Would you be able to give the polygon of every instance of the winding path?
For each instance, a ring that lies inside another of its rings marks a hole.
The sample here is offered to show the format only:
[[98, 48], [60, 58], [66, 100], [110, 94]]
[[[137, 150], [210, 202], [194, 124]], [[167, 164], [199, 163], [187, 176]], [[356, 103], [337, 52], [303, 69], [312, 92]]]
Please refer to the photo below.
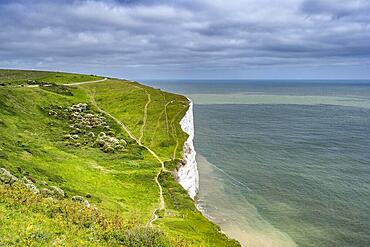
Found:
[[145, 91], [147, 95], [148, 99], [147, 103], [145, 105], [144, 110], [143, 123], [140, 130], [140, 136], [138, 141], [141, 145], [141, 141], [143, 137], [144, 133], [145, 126], [147, 121], [147, 114], [148, 106], [151, 102], [151, 95], [146, 91]]
[[[101, 79], [92, 81], [76, 82], [69, 83], [63, 84], [57, 84], [60, 85], [67, 86], [71, 86], [87, 84], [101, 82], [108, 80], [108, 78], [105, 78]], [[39, 83], [34, 85], [27, 85], [24, 87], [33, 88], [40, 87]], [[13, 86], [16, 87], [21, 87], [19, 86]], [[47, 87], [47, 84], [46, 85]]]
[[[155, 181], [159, 188], [160, 196], [159, 201], [159, 207], [152, 211], [152, 215], [150, 219], [147, 224], [147, 226], [152, 226], [154, 221], [158, 220], [157, 210], [161, 210], [165, 209], [165, 204], [163, 194], [163, 189], [159, 181], [159, 177], [162, 172], [166, 170], [164, 163], [160, 158], [153, 150], [146, 146], [141, 143], [141, 140], [143, 136], [146, 123], [147, 119], [147, 110], [148, 106], [151, 102], [151, 96], [147, 91], [148, 100], [146, 104], [144, 109], [143, 124], [141, 128], [141, 132], [139, 140], [136, 138], [125, 124], [109, 113], [100, 108], [96, 102], [95, 97], [95, 91], [91, 93], [91, 101], [98, 111], [108, 116], [113, 119], [116, 123], [120, 125], [129, 136], [132, 139], [140, 146], [146, 149], [160, 162], [161, 166], [160, 171], [156, 174]], [[104, 78], [97, 80], [91, 81], [79, 82], [64, 84], [59, 84], [65, 86], [75, 86], [94, 83], [102, 82], [108, 80], [108, 78]], [[25, 87], [31, 88], [35, 88], [41, 85], [28, 85]], [[166, 123], [168, 127], [167, 113], [166, 111]], [[165, 111], [168, 104], [168, 102], [165, 107]], [[138, 86], [133, 86], [138, 88]]]
[[[163, 194], [163, 189], [159, 181], [159, 177], [162, 171], [166, 171], [166, 169], [164, 163], [160, 158], [153, 150], [146, 146], [141, 143], [132, 133], [126, 125], [108, 112], [107, 112], [100, 108], [96, 102], [95, 97], [95, 92], [93, 92], [91, 96], [91, 100], [92, 104], [96, 107], [98, 111], [110, 117], [118, 124], [119, 124], [130, 137], [131, 139], [135, 140], [138, 145], [143, 147], [149, 151], [160, 163], [161, 167], [160, 171], [156, 174], [155, 181], [158, 186], [160, 194], [159, 199], [159, 207], [153, 210], [152, 215], [152, 216], [149, 221], [148, 220], [147, 226], [152, 226], [153, 222], [157, 220], [158, 219], [157, 210], [161, 210], [165, 209], [165, 204]], [[147, 97], [150, 99], [150, 96]]]
[[167, 102], [164, 107], [165, 114], [166, 126], [167, 135], [169, 135], [169, 126], [168, 121], [167, 106], [172, 103], [174, 102], [172, 101], [168, 102]]
[[173, 136], [176, 140], [176, 145], [174, 149], [173, 156], [173, 160], [177, 159], [176, 158], [176, 154], [179, 144], [178, 136], [177, 135], [177, 131], [174, 125], [174, 122], [177, 117], [181, 112], [182, 114], [182, 111], [179, 111], [173, 118], [171, 121], [171, 129], [173, 130], [172, 132]]
[[70, 86], [87, 84], [101, 82], [105, 81], [109, 78], [105, 78], [101, 79], [92, 81], [78, 82], [71, 83], [67, 84], [62, 84], [60, 85], [66, 86]]

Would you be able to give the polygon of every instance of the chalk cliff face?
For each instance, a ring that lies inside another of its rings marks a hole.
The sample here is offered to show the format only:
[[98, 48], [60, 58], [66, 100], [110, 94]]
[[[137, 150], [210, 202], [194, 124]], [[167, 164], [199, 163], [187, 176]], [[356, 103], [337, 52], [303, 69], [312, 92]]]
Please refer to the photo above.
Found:
[[187, 190], [189, 195], [193, 200], [198, 192], [199, 186], [199, 176], [197, 167], [197, 163], [195, 158], [196, 154], [193, 143], [194, 133], [193, 110], [193, 103], [189, 98], [190, 105], [188, 110], [183, 118], [180, 122], [181, 127], [183, 131], [189, 135], [189, 136], [185, 143], [184, 142], [183, 159], [184, 165], [180, 166], [177, 172], [179, 182], [185, 190]]

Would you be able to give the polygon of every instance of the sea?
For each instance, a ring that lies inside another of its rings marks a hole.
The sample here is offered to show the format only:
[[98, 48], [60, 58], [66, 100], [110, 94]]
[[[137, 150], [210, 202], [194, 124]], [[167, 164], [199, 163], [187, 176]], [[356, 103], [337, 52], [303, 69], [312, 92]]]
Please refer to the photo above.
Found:
[[168, 91], [187, 95], [194, 103], [195, 144], [200, 180], [200, 189], [196, 202], [204, 215], [220, 226], [227, 235], [238, 240], [245, 246], [255, 247], [266, 246], [272, 247], [309, 246], [340, 246], [363, 247], [370, 246], [370, 81], [343, 80], [316, 80], [312, 81], [298, 80], [150, 80], [143, 83]]

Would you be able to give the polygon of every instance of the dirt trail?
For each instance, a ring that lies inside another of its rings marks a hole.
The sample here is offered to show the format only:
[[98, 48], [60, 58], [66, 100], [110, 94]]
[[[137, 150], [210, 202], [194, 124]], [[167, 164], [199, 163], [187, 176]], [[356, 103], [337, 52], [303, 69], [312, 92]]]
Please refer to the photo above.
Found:
[[153, 144], [154, 138], [159, 127], [161, 118], [162, 118], [163, 113], [164, 115], [164, 109], [159, 115], [158, 120], [157, 118], [156, 126], [153, 132], [149, 143], [150, 143], [150, 146]]
[[[122, 127], [124, 131], [128, 134], [131, 139], [135, 140], [138, 145], [143, 147], [149, 151], [160, 163], [161, 167], [160, 171], [156, 174], [155, 181], [159, 188], [160, 194], [159, 198], [160, 200], [159, 207], [152, 212], [152, 218], [148, 221], [147, 226], [152, 226], [154, 221], [158, 220], [157, 210], [161, 210], [165, 209], [165, 204], [163, 194], [163, 189], [159, 181], [159, 177], [162, 171], [166, 171], [164, 163], [156, 153], [148, 147], [142, 144], [141, 140], [143, 136], [145, 126], [147, 119], [147, 110], [148, 106], [151, 102], [151, 98], [150, 94], [146, 92], [148, 97], [148, 100], [145, 106], [144, 111], [143, 125], [141, 129], [141, 134], [139, 139], [135, 137], [126, 125], [108, 112], [107, 112], [100, 108], [96, 102], [95, 97], [95, 91], [91, 93], [91, 101], [98, 111], [108, 116], [114, 120], [118, 124]], [[101, 82], [105, 81], [109, 78], [103, 78], [103, 79], [92, 81], [78, 82], [67, 84], [60, 84], [66, 86], [74, 86]], [[26, 87], [34, 88], [39, 87], [39, 85], [27, 85]], [[133, 87], [143, 89], [135, 85], [134, 84]], [[167, 115], [166, 120], [167, 122]]]
[[166, 171], [164, 163], [156, 153], [148, 147], [144, 145], [134, 136], [126, 125], [108, 112], [105, 111], [99, 107], [95, 100], [95, 92], [93, 92], [91, 96], [91, 101], [94, 106], [98, 109], [98, 111], [110, 117], [118, 124], [119, 124], [130, 137], [131, 138], [136, 141], [138, 145], [143, 147], [149, 151], [160, 163], [161, 164], [161, 168], [159, 172], [157, 174], [155, 178], [155, 182], [156, 182], [159, 188], [159, 207], [153, 210], [151, 219], [148, 221], [147, 226], [152, 226], [154, 221], [158, 220], [157, 210], [161, 210], [165, 209], [165, 204], [163, 194], [163, 189], [159, 181], [159, 177], [162, 171]]
[[[108, 78], [105, 78], [101, 79], [92, 81], [78, 82], [74, 82], [67, 84], [58, 84], [56, 85], [71, 86], [80, 85], [92, 83], [102, 82], [108, 80]], [[34, 84], [36, 85], [23, 85], [25, 86], [24, 87], [31, 88], [36, 88], [41, 86], [38, 84]], [[22, 87], [24, 86], [19, 85], [15, 85], [17, 86], [5, 86], [7, 87], [14, 88], [18, 88]], [[45, 84], [45, 86], [47, 86], [46, 87], [51, 85]]]
[[179, 142], [176, 129], [174, 125], [174, 122], [177, 117], [181, 112], [182, 114], [182, 111], [179, 111], [172, 120], [171, 123], [171, 129], [173, 130], [172, 132], [173, 136], [176, 140], [176, 145], [173, 152], [173, 160], [177, 159], [176, 158], [176, 154], [179, 144]]
[[168, 102], [167, 102], [164, 107], [165, 112], [166, 126], [167, 135], [169, 135], [169, 126], [168, 121], [167, 106], [172, 103], [174, 102], [172, 101]]
[[101, 79], [92, 81], [78, 82], [66, 84], [61, 84], [64, 86], [69, 86], [80, 85], [94, 83], [106, 81], [108, 78], [105, 78]]
[[140, 130], [140, 136], [138, 141], [141, 145], [141, 141], [143, 137], [146, 123], [147, 121], [147, 114], [148, 106], [151, 102], [151, 95], [147, 92], [145, 91], [147, 95], [148, 99], [147, 103], [145, 105], [144, 110], [143, 123]]

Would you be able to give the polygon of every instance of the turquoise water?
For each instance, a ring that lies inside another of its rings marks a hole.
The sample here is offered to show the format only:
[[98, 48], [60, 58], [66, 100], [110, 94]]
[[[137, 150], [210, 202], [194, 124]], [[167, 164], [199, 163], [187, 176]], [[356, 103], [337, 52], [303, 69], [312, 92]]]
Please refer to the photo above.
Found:
[[220, 81], [216, 82], [204, 81], [168, 82], [154, 84], [168, 90], [185, 94], [194, 100], [195, 134], [195, 147], [198, 153], [200, 181], [199, 205], [207, 216], [219, 225], [229, 235], [250, 246], [370, 246], [370, 83], [345, 81], [339, 82], [262, 81], [258, 82], [244, 81]]

